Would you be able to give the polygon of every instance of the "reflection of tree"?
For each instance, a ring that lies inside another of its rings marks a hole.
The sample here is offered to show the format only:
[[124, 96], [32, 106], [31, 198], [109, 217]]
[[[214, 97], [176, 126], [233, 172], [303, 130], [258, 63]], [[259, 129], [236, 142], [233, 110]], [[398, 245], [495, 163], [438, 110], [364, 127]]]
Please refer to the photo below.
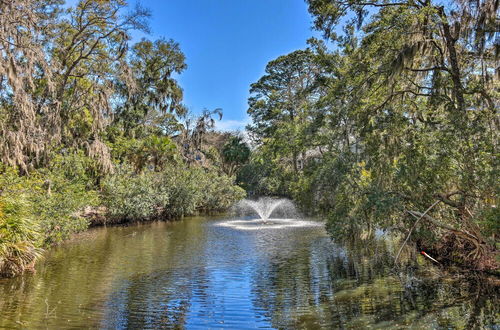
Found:
[[[318, 319], [308, 319], [307, 315], [319, 305], [328, 300], [333, 293], [330, 281], [328, 279], [329, 274], [328, 263], [324, 262], [324, 258], [332, 253], [332, 248], [327, 237], [314, 238], [319, 232], [310, 233], [309, 231], [298, 230], [281, 233], [284, 239], [279, 238], [280, 233], [275, 233], [276, 237], [267, 237], [267, 243], [275, 241], [280, 244], [266, 244], [266, 238], [262, 238], [260, 243], [266, 245], [259, 260], [259, 267], [253, 275], [253, 291], [255, 298], [254, 304], [258, 310], [263, 310], [264, 315], [271, 320], [273, 326], [279, 328], [292, 328], [297, 326], [297, 316], [305, 317], [303, 326], [308, 325], [309, 320], [313, 325]], [[302, 311], [297, 314], [298, 308]]]
[[154, 328], [179, 328], [185, 323], [191, 300], [197, 281], [189, 282], [192, 279], [207, 277], [199, 267], [198, 269], [186, 269], [162, 271], [134, 278], [124, 284], [122, 288], [111, 296], [107, 306], [108, 314], [105, 318], [104, 328], [133, 328], [137, 329]]
[[[204, 249], [204, 238], [203, 227], [192, 220], [173, 224], [161, 223], [104, 229], [86, 234], [77, 241], [52, 250], [47, 257], [47, 261], [39, 265], [37, 274], [0, 282], [0, 327], [12, 328], [22, 325], [29, 328], [46, 327], [52, 328], [65, 327], [98, 327], [103, 317], [128, 319], [130, 311], [156, 308], [153, 292], [160, 292], [162, 288], [175, 287], [174, 294], [161, 296], [165, 306], [172, 300], [171, 310], [165, 309], [158, 317], [181, 320], [189, 300], [187, 290], [182, 291], [165, 273], [158, 273], [162, 269], [182, 269], [185, 262], [189, 260], [198, 265], [198, 273], [179, 273], [178, 277], [187, 279], [191, 277], [203, 277], [199, 270], [203, 270], [203, 259], [199, 257]], [[136, 316], [133, 321], [147, 322], [146, 312], [143, 320]], [[157, 279], [150, 277], [144, 279], [144, 274], [156, 274]], [[139, 298], [147, 296], [141, 306]], [[174, 303], [180, 296], [184, 301]], [[47, 316], [47, 309], [55, 311]], [[146, 283], [139, 283], [143, 279]], [[86, 239], [86, 235], [92, 236]]]
[[[96, 308], [96, 301], [99, 296], [106, 293], [109, 277], [105, 275], [109, 267], [113, 262], [114, 253], [105, 253], [113, 250], [113, 244], [105, 229], [95, 233], [90, 241], [82, 237], [83, 241], [76, 245], [70, 244], [51, 250], [46, 257], [51, 261], [44, 264], [40, 264], [35, 275], [21, 276], [5, 282], [5, 285], [0, 285], [0, 302], [7, 296], [9, 303], [5, 305], [0, 304], [0, 315], [5, 316], [0, 318], [0, 326], [13, 327], [12, 325], [2, 323], [9, 317], [25, 327], [54, 326], [57, 318], [64, 315], [64, 310], [71, 311], [71, 317], [66, 318], [66, 326], [92, 326], [95, 322], [93, 318], [86, 319], [88, 311]], [[98, 271], [88, 271], [97, 265], [103, 267]], [[73, 315], [79, 315], [77, 321]], [[87, 233], [90, 237], [93, 233]], [[83, 319], [85, 323], [79, 323]]]
[[[294, 246], [279, 246], [287, 251], [277, 254], [269, 253], [254, 276], [255, 305], [264, 311], [275, 328], [315, 328], [319, 327], [348, 328], [362, 328], [370, 325], [387, 326], [405, 326], [459, 328], [471, 328], [495, 324], [494, 315], [500, 309], [494, 302], [495, 293], [485, 291], [484, 285], [458, 285], [456, 281], [444, 281], [414, 268], [407, 269], [396, 275], [392, 268], [393, 260], [387, 246], [390, 242], [379, 240], [351, 242], [342, 248], [334, 246], [325, 238], [320, 240], [316, 239], [308, 249], [298, 243]], [[301, 242], [304, 238], [297, 235], [289, 238], [290, 241]]]
[[[496, 285], [476, 285], [483, 282], [481, 278], [472, 289], [474, 298], [469, 300], [469, 304], [471, 305], [469, 314], [470, 316], [467, 322], [466, 329], [473, 329], [480, 328], [485, 325], [494, 325], [498, 326], [500, 319], [498, 319], [500, 302], [500, 286]], [[491, 297], [497, 297], [492, 300]]]
[[155, 262], [159, 264], [156, 270], [140, 272], [121, 283], [121, 287], [113, 291], [113, 295], [107, 299], [107, 314], [104, 318], [106, 328], [134, 328], [138, 329], [151, 328], [164, 328], [173, 329], [182, 328], [186, 321], [191, 304], [194, 295], [205, 296], [205, 284], [207, 277], [204, 255], [206, 236], [201, 226], [194, 221], [188, 221], [177, 224], [177, 230], [173, 231], [164, 243], [155, 242], [156, 250], [153, 254]]
[[435, 280], [430, 283], [426, 283], [426, 285], [434, 285], [437, 293], [433, 300], [428, 299], [420, 307], [413, 317], [406, 320], [407, 324], [412, 324], [423, 327], [465, 329], [475, 329], [493, 327], [498, 324], [497, 316], [500, 311], [499, 304], [500, 288], [484, 278], [470, 278], [461, 280], [453, 279], [445, 284], [440, 280]]

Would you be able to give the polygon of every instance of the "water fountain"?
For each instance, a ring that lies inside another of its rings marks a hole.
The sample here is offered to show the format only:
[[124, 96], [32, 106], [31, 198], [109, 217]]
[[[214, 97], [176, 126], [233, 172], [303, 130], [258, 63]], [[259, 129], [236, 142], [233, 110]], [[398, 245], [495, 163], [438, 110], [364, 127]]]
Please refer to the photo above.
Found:
[[261, 197], [255, 200], [246, 199], [239, 202], [232, 208], [233, 213], [242, 219], [230, 220], [219, 223], [220, 226], [229, 227], [240, 230], [252, 230], [277, 229], [291, 227], [303, 227], [316, 226], [321, 225], [317, 222], [307, 221], [301, 219], [297, 210], [293, 202], [288, 199], [282, 198]]
[[267, 197], [262, 197], [257, 200], [253, 200], [245, 199], [236, 204], [233, 208], [238, 213], [245, 215], [252, 212], [258, 214], [263, 223], [267, 223], [270, 217], [275, 211], [281, 213], [281, 218], [284, 217], [282, 213], [286, 213], [286, 217], [291, 218], [297, 217], [298, 212], [297, 212], [294, 204], [290, 200], [282, 198], [278, 199]]

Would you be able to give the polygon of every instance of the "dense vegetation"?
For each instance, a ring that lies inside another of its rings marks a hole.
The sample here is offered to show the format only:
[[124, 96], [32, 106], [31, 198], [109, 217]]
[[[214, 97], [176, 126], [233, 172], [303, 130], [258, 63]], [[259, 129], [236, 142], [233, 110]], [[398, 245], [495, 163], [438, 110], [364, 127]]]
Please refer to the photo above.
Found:
[[238, 179], [251, 194], [285, 195], [294, 198], [306, 211], [327, 215], [329, 230], [337, 237], [345, 237], [363, 231], [373, 234], [375, 228], [389, 229], [410, 236], [418, 248], [440, 260], [478, 269], [494, 269], [500, 230], [498, 162], [500, 78], [498, 1], [485, 0], [471, 2], [451, 1], [444, 4], [432, 1], [363, 1], [307, 0], [316, 28], [324, 33], [324, 40], [310, 39], [309, 48], [281, 56], [267, 65], [265, 75], [252, 85], [248, 112], [254, 122], [248, 128], [256, 147], [250, 162], [238, 174]]
[[124, 0], [82, 0], [70, 8], [61, 0], [8, 0], [0, 2], [0, 275], [12, 276], [32, 267], [43, 248], [59, 242], [93, 224], [176, 218], [202, 211], [206, 212], [222, 210], [244, 196], [245, 191], [234, 184], [234, 173], [249, 156], [249, 148], [234, 134], [214, 132], [215, 116], [222, 117], [221, 109], [205, 110], [198, 116], [191, 115], [183, 104], [183, 92], [174, 77], [186, 68], [184, 55], [176, 42], [167, 39], [131, 41], [132, 31], [148, 31], [148, 11], [139, 6], [131, 10]]
[[132, 31], [148, 31], [149, 12], [140, 6], [130, 9], [125, 0], [80, 0], [70, 8], [61, 0], [0, 0], [0, 257], [0, 275], [14, 275], [32, 267], [43, 249], [95, 224], [175, 218], [201, 211], [223, 210], [246, 194], [291, 196], [307, 213], [326, 215], [330, 232], [339, 238], [362, 232], [372, 235], [377, 227], [410, 236], [417, 246], [440, 260], [478, 269], [494, 270], [500, 229], [498, 162], [500, 78], [498, 1], [484, 0], [473, 2], [452, 1], [442, 4], [431, 1], [370, 1], [306, 0], [316, 28], [324, 33], [324, 40], [310, 39], [308, 48], [278, 57], [267, 65], [265, 75], [251, 86], [248, 112], [253, 121], [247, 129], [254, 148], [251, 152], [241, 135], [214, 132], [215, 119], [223, 117], [221, 109], [205, 110], [195, 117], [183, 105], [183, 91], [174, 77], [186, 70], [185, 57], [176, 41], [165, 39], [132, 41]]

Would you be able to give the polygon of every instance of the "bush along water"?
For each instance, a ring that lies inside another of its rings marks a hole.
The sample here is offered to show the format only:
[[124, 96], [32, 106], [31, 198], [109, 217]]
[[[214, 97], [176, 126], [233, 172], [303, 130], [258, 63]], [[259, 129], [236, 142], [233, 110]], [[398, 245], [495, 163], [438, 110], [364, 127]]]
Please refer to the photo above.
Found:
[[244, 190], [233, 183], [234, 179], [213, 168], [195, 165], [187, 166], [181, 162], [165, 165], [159, 172], [147, 168], [137, 172], [132, 165], [125, 163], [116, 165], [113, 172], [99, 177], [93, 161], [78, 151], [54, 157], [48, 166], [32, 171], [27, 175], [20, 175], [16, 169], [1, 165], [0, 174], [0, 276], [13, 276], [32, 269], [44, 249], [68, 239], [71, 235], [85, 230], [91, 225], [98, 225], [142, 221], [175, 219], [201, 212], [222, 211], [246, 195]]
[[89, 188], [88, 183], [89, 179], [85, 174], [85, 163], [88, 159], [79, 154], [66, 157], [55, 157], [48, 167], [33, 171], [28, 175], [19, 175], [15, 168], [0, 165], [0, 276], [12, 276], [32, 268], [36, 260], [41, 254], [42, 249], [66, 239], [72, 234], [88, 228], [88, 220], [78, 214], [86, 206], [96, 207], [99, 200], [97, 191]]
[[18, 196], [17, 198], [1, 196], [0, 199], [0, 274], [6, 276], [12, 276], [22, 272], [27, 269], [32, 269], [34, 262], [40, 255], [40, 250], [37, 246], [39, 241], [40, 234], [36, 225], [30, 217], [28, 205], [23, 196]]
[[190, 168], [179, 165], [166, 166], [160, 173], [148, 170], [136, 174], [129, 166], [120, 166], [114, 174], [107, 177], [103, 182], [102, 202], [107, 209], [110, 222], [124, 222], [179, 218], [201, 211], [207, 212], [224, 210], [240, 199], [244, 197], [245, 193], [243, 189], [234, 185], [230, 177], [219, 174], [216, 170], [197, 167]]

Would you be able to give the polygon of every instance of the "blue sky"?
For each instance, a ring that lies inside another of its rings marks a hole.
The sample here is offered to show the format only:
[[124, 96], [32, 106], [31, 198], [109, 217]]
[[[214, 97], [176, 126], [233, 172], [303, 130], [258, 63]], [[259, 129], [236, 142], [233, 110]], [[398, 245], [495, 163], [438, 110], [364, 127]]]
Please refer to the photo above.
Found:
[[139, 2], [152, 11], [151, 34], [145, 37], [152, 39], [163, 37], [177, 41], [187, 58], [188, 69], [177, 78], [185, 92], [185, 103], [195, 114], [205, 108], [212, 109], [220, 107], [224, 112], [224, 118], [217, 128], [229, 130], [243, 128], [248, 120], [246, 113], [249, 86], [263, 75], [267, 62], [281, 55], [306, 47], [306, 40], [316, 34], [311, 29], [311, 19], [304, 0], [143, 0]]

